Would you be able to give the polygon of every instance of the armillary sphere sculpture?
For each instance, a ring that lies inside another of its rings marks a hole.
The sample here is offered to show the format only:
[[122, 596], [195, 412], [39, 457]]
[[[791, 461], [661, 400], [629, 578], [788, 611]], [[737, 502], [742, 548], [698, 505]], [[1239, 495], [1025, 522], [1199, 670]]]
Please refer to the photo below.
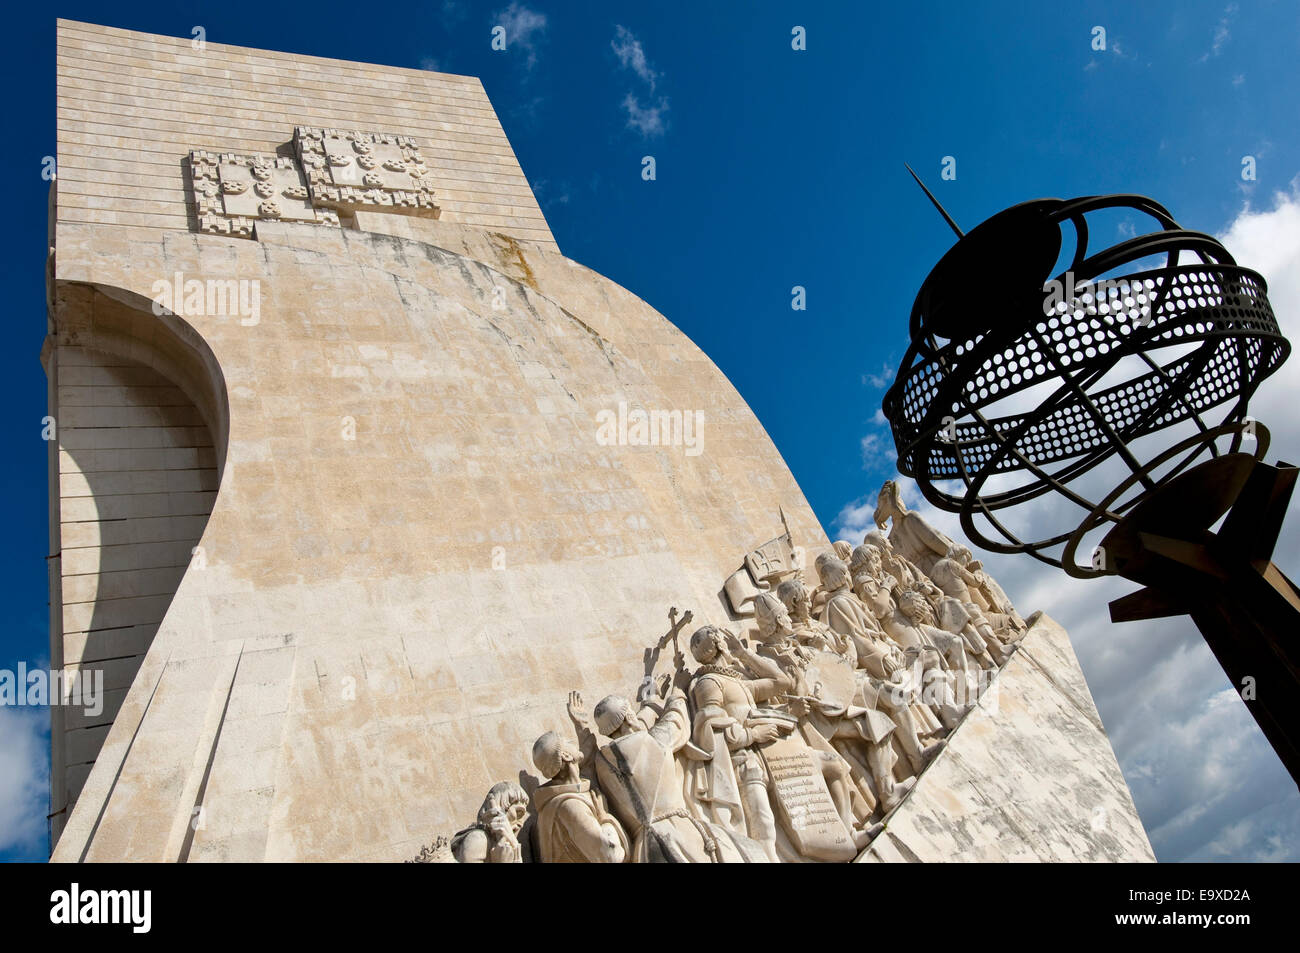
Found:
[[[918, 180], [960, 239], [925, 278], [910, 315], [910, 347], [882, 404], [897, 445], [899, 470], [916, 481], [927, 501], [959, 516], [967, 536], [994, 553], [1026, 553], [1081, 578], [1118, 574], [1144, 587], [1109, 604], [1113, 622], [1189, 614], [1294, 779], [1300, 779], [1300, 590], [1270, 561], [1297, 476], [1296, 466], [1265, 463], [1270, 434], [1246, 412], [1255, 389], [1289, 356], [1290, 344], [1281, 334], [1259, 273], [1241, 267], [1212, 236], [1181, 228], [1163, 206], [1137, 194], [1037, 200], [1006, 208], [965, 235]], [[1158, 229], [1094, 251], [1089, 247], [1088, 214], [1101, 209], [1133, 210], [1155, 219]], [[1022, 540], [1007, 526], [1004, 512], [1048, 495], [1056, 524], [1044, 539]], [[1076, 240], [1067, 268], [1053, 277], [1068, 221]], [[1078, 482], [1087, 473], [1103, 480], [1100, 499], [1085, 498]], [[1098, 546], [1079, 559], [1083, 540], [1104, 533]], [[1213, 407], [1223, 415], [1211, 425], [1202, 418]]]

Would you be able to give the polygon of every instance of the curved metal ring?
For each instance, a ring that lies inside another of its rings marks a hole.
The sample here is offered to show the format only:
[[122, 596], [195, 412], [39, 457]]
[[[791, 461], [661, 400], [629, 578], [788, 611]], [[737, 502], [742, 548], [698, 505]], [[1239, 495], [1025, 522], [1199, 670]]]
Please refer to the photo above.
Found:
[[[1108, 520], [1106, 514], [1113, 503], [1137, 482], [1163, 463], [1198, 445], [1207, 446], [1222, 436], [1234, 435], [1231, 453], [1240, 446], [1243, 430], [1241, 423], [1220, 425], [1187, 438], [1156, 456], [1139, 471], [1132, 473], [1105, 497], [1071, 534], [1061, 557], [1062, 568], [1074, 578], [1095, 578], [1116, 573], [1089, 568], [1083, 569], [1076, 561], [1077, 550], [1084, 536]], [[1260, 422], [1251, 420], [1256, 440], [1255, 459], [1261, 461], [1266, 454], [1271, 440], [1269, 429]]]

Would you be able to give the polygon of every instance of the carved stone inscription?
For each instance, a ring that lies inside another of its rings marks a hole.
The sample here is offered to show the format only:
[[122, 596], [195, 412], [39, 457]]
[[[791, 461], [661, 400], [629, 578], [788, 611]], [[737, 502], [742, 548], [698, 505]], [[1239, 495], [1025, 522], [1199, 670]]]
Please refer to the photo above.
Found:
[[800, 854], [807, 858], [828, 861], [851, 861], [856, 854], [855, 846], [836, 809], [811, 749], [797, 740], [785, 737], [764, 748], [762, 753], [771, 777], [773, 800], [781, 815], [785, 829]]

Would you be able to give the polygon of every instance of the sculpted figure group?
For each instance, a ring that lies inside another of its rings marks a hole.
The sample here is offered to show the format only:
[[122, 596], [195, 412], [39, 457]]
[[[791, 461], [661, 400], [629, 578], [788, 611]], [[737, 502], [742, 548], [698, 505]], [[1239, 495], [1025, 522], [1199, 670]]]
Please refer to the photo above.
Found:
[[[645, 676], [632, 700], [617, 694], [601, 698], [588, 715], [577, 692], [569, 695], [568, 711], [577, 739], [549, 730], [533, 744], [532, 763], [543, 782], [529, 796], [514, 782], [500, 782], [489, 792], [475, 825], [451, 838], [451, 854], [458, 862], [780, 862], [852, 860], [881, 828], [881, 820], [901, 802], [999, 667], [1010, 658], [1027, 627], [1001, 590], [969, 553], [905, 507], [892, 480], [882, 486], [873, 530], [856, 549], [843, 541], [814, 560], [815, 579], [805, 579], [787, 534], [751, 553], [745, 565], [762, 567], [739, 611], [741, 634], [710, 624], [694, 630], [683, 652], [681, 634], [692, 615], [670, 612], [671, 629], [649, 656], [673, 643], [673, 673]], [[730, 600], [745, 584], [732, 578], [726, 588]]]

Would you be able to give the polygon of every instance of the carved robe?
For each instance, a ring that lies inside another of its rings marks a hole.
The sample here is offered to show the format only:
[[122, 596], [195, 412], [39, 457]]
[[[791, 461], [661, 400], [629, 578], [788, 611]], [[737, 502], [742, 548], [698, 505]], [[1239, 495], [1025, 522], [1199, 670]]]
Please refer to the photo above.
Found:
[[622, 827], [606, 809], [598, 792], [592, 790], [591, 783], [584, 779], [575, 784], [548, 783], [538, 788], [531, 797], [537, 814], [535, 832], [540, 860], [545, 863], [573, 863], [624, 862], [629, 859], [629, 845]]
[[[979, 580], [955, 559], [945, 557], [936, 561], [931, 571], [931, 579], [947, 598], [943, 602], [955, 601], [959, 609], [951, 609], [944, 605], [939, 608], [939, 620], [941, 627], [951, 632], [961, 632], [967, 622], [977, 625], [986, 624], [985, 609], [972, 586], [978, 588]], [[983, 639], [976, 643], [967, 635], [967, 641], [976, 653], [984, 650]]]
[[801, 645], [814, 650], [834, 651], [840, 640], [825, 624], [813, 618], [803, 620], [794, 620], [792, 624], [794, 639]]
[[884, 575], [883, 579], [876, 579], [868, 570], [864, 569], [854, 574], [852, 584], [853, 592], [867, 607], [872, 616], [878, 620], [890, 610], [891, 590], [897, 583], [892, 576]]
[[648, 730], [631, 732], [613, 740], [598, 752], [596, 767], [598, 781], [612, 809], [632, 838], [630, 857], [634, 863], [764, 862], [766, 858], [759, 846], [693, 816], [687, 807], [674, 753], [687, 744], [691, 735], [684, 697], [672, 698]]
[[[769, 699], [783, 690], [782, 681], [775, 678], [748, 678], [746, 672], [705, 664], [692, 682], [691, 693], [695, 709], [693, 733], [695, 749], [705, 760], [696, 764], [692, 776], [692, 794], [714, 822], [733, 831], [743, 829], [751, 840], [765, 845], [773, 860], [777, 850], [777, 821], [769, 791], [773, 778], [762, 752], [754, 745], [752, 727], [782, 717], [795, 728], [795, 720], [757, 707], [756, 701]], [[771, 744], [808, 752], [809, 764], [819, 771], [851, 778], [851, 768], [812, 726], [797, 725], [802, 730]], [[838, 819], [833, 826], [840, 831], [837, 843], [842, 850], [853, 824], [842, 824]], [[784, 832], [796, 850], [803, 832], [786, 825]]]
[[[853, 645], [853, 662], [862, 670], [859, 682], [859, 693], [855, 703], [876, 711], [884, 711], [898, 727], [908, 726], [903, 713], [910, 711], [912, 727], [921, 734], [931, 734], [941, 728], [941, 723], [929, 706], [921, 702], [917, 680], [904, 661], [896, 645], [888, 641], [878, 629], [855, 626], [848, 638]], [[847, 593], [842, 593], [844, 610], [840, 617], [846, 626], [859, 610], [854, 607], [861, 601]], [[895, 674], [895, 669], [902, 669], [901, 674]]]
[[947, 555], [954, 544], [951, 539], [933, 527], [919, 514], [910, 511], [900, 515], [894, 514], [888, 539], [898, 554], [912, 563], [923, 572], [929, 575], [935, 561]]
[[963, 638], [927, 623], [913, 622], [899, 609], [885, 623], [885, 629], [891, 638], [906, 649], [913, 648], [918, 649], [920, 663], [923, 670], [924, 694], [922, 700], [936, 706], [945, 725], [951, 728], [957, 715], [953, 686], [958, 678], [966, 682], [968, 665]]
[[975, 591], [988, 602], [992, 611], [986, 610], [995, 629], [1008, 633], [1013, 641], [1018, 640], [1024, 633], [1027, 627], [1025, 621], [1017, 611], [999, 584], [987, 573], [982, 570], [974, 573], [980, 584]]
[[930, 579], [946, 594], [965, 604], [973, 604], [974, 600], [969, 586], [978, 582], [975, 576], [954, 559], [944, 557], [935, 561], [930, 572]]
[[843, 641], [836, 649], [842, 654], [852, 652], [856, 662], [856, 650], [855, 637], [860, 638], [868, 632], [880, 632], [879, 622], [871, 615], [864, 603], [848, 589], [840, 589], [830, 593], [822, 612], [821, 621]]

